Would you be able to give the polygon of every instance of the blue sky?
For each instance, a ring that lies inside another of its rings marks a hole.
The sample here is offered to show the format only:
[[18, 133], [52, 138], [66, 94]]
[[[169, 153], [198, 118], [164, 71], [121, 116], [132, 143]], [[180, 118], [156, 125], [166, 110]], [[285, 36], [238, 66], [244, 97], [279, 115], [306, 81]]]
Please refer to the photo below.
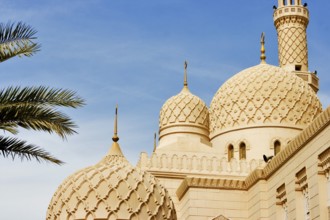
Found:
[[[32, 143], [39, 145], [66, 162], [62, 167], [50, 164], [6, 159], [0, 159], [0, 195], [1, 219], [17, 220], [22, 219], [44, 220], [48, 204], [58, 185], [69, 175], [79, 169], [96, 163], [104, 156], [112, 142], [114, 108], [117, 102], [119, 106], [119, 128], [120, 144], [125, 155], [135, 166], [141, 151], [151, 153], [153, 146], [153, 133], [158, 130], [158, 114], [163, 103], [182, 89], [184, 60], [188, 60], [188, 78], [190, 91], [201, 98], [209, 105], [218, 88], [228, 79], [241, 70], [259, 63], [260, 49], [260, 33], [266, 31], [266, 48], [267, 62], [274, 65], [278, 64], [276, 31], [272, 19], [273, 6], [277, 1], [244, 0], [228, 1], [167, 0], [162, 1], [148, 0], [48, 0], [0, 0], [0, 22], [15, 21], [24, 21], [38, 30], [38, 40], [42, 45], [41, 51], [31, 58], [15, 58], [1, 64], [0, 71], [2, 76], [0, 83], [1, 88], [13, 85], [27, 86], [38, 85], [71, 89], [87, 100], [87, 106], [77, 110], [64, 110], [78, 125], [79, 134], [69, 137], [67, 141], [63, 141], [57, 136], [21, 130], [19, 137]], [[311, 17], [308, 30], [309, 64], [310, 70], [317, 70], [320, 78], [320, 87], [319, 96], [325, 109], [330, 103], [330, 78], [329, 74], [330, 48], [330, 1], [325, 0], [308, 1]]]

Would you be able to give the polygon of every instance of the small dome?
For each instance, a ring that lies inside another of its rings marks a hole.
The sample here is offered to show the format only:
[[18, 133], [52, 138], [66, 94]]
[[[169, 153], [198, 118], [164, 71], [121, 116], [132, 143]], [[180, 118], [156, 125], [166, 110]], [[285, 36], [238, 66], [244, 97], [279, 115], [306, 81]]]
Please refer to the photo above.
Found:
[[210, 128], [211, 138], [226, 132], [247, 127], [271, 125], [272, 126], [284, 126], [302, 129], [312, 122], [318, 114], [322, 112], [322, 106], [317, 96], [307, 83], [293, 73], [288, 72], [281, 68], [266, 64], [261, 64], [242, 71], [231, 78], [220, 87], [213, 99], [210, 106]]
[[185, 86], [179, 94], [168, 99], [162, 107], [160, 113], [159, 124], [160, 134], [160, 138], [162, 135], [162, 131], [167, 128], [175, 126], [181, 126], [194, 127], [200, 130], [204, 130], [202, 132], [203, 135], [208, 135], [209, 123], [209, 114], [208, 109], [205, 103], [198, 97], [192, 94], [186, 86]]
[[[64, 219], [72, 220], [77, 219], [84, 219], [88, 220], [103, 219], [176, 219], [176, 215], [174, 206], [167, 192], [151, 174], [132, 167], [121, 153], [110, 153], [96, 165], [83, 169], [68, 177], [59, 187], [52, 199], [47, 212], [47, 220]], [[120, 149], [115, 146], [114, 148]]]
[[112, 147], [109, 152], [100, 162], [93, 166], [81, 170], [68, 177], [59, 187], [53, 197], [48, 208], [46, 220], [60, 220], [64, 219], [68, 220], [83, 219], [87, 220], [102, 219], [114, 220], [121, 219], [150, 219], [154, 220], [159, 219], [177, 220], [174, 205], [166, 189], [159, 184], [157, 179], [150, 174], [139, 169], [132, 167], [123, 155], [117, 142], [119, 139], [117, 135], [117, 107], [116, 112], [114, 135]]

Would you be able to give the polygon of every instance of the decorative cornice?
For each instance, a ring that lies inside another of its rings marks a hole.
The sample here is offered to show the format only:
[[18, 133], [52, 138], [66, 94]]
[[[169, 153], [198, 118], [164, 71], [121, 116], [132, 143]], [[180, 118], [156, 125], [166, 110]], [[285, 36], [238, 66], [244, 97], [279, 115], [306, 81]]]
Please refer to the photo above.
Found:
[[232, 128], [224, 129], [220, 132], [215, 135], [210, 134], [210, 138], [211, 140], [221, 135], [228, 133], [236, 132], [236, 131], [252, 129], [257, 128], [283, 128], [296, 130], [301, 131], [303, 130], [304, 126], [299, 125], [295, 126], [289, 125], [285, 125], [282, 123], [274, 124], [276, 123], [269, 123], [269, 125], [266, 124], [249, 126], [249, 127], [244, 125], [233, 129]]
[[168, 135], [175, 134], [183, 134], [181, 133], [190, 134], [196, 134], [204, 137], [207, 139], [209, 139], [209, 129], [197, 124], [190, 124], [176, 123], [172, 123], [174, 124], [164, 126], [159, 129], [159, 139], [160, 139]]
[[306, 169], [305, 167], [299, 171], [296, 175], [296, 179], [295, 183], [296, 185], [296, 189], [294, 190], [298, 191], [302, 191], [308, 188], [307, 178]]
[[319, 165], [326, 165], [324, 164], [329, 163], [330, 157], [330, 147], [329, 147], [319, 155], [318, 158], [320, 162], [319, 161]]
[[252, 186], [258, 182], [258, 181], [266, 179], [264, 178], [264, 174], [263, 169], [258, 169], [254, 170], [250, 175], [249, 174], [245, 180], [246, 188], [247, 190], [251, 188]]
[[222, 179], [208, 178], [188, 177], [183, 180], [176, 193], [180, 201], [184, 195], [189, 188], [200, 188], [215, 189], [236, 190], [246, 190], [245, 182], [242, 180]]
[[278, 189], [277, 187], [276, 193], [277, 191], [276, 197], [276, 201], [277, 199], [276, 205], [286, 206], [287, 199], [286, 192], [285, 184], [282, 184]]
[[319, 174], [326, 175], [328, 177], [329, 177], [330, 167], [330, 148], [329, 146], [326, 150], [321, 153], [318, 157], [319, 161], [318, 165], [319, 169]]
[[284, 15], [286, 16], [279, 17], [274, 21], [275, 27], [278, 28], [282, 25], [291, 23], [304, 25], [306, 28], [309, 22], [309, 21], [308, 17], [306, 17], [299, 15]]
[[148, 170], [149, 174], [150, 173], [157, 178], [161, 178], [174, 179], [180, 179], [184, 180], [187, 175], [191, 175], [191, 173], [184, 173], [170, 172], [156, 171], [152, 170]]

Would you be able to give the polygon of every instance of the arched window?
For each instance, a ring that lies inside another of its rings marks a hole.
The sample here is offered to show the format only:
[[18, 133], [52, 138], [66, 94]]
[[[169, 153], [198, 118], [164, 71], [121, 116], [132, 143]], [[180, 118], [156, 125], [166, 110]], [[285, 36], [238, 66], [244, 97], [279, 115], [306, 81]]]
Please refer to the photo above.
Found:
[[274, 143], [274, 155], [277, 155], [281, 150], [281, 145], [280, 141], [276, 140]]
[[239, 151], [239, 159], [241, 160], [242, 159], [246, 159], [246, 145], [243, 141], [241, 144], [240, 142]]
[[234, 158], [234, 148], [232, 144], [231, 143], [228, 147], [228, 161], [230, 162], [231, 159]]

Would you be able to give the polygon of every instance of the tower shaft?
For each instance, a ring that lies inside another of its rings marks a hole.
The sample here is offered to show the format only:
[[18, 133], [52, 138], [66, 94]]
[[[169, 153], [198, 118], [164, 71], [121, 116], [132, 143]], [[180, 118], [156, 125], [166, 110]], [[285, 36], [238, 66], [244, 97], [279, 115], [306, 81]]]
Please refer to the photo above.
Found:
[[297, 4], [293, 5], [289, 3], [293, 2], [289, 0], [287, 6], [282, 3], [286, 1], [280, 0], [279, 8], [275, 10], [273, 18], [274, 18], [274, 23], [277, 30], [278, 36], [278, 42], [279, 58], [280, 66], [292, 71], [308, 71], [308, 59], [307, 36], [306, 31], [309, 21], [309, 12], [307, 8]]
[[284, 68], [290, 71], [294, 72], [303, 79], [308, 82], [311, 87], [317, 92], [318, 90], [318, 79], [316, 75], [308, 72], [308, 58], [307, 35], [306, 31], [309, 21], [309, 11], [306, 5], [302, 5], [301, 0], [278, 0], [278, 7], [274, 12], [273, 17], [278, 36], [278, 43], [279, 63], [280, 67]]

